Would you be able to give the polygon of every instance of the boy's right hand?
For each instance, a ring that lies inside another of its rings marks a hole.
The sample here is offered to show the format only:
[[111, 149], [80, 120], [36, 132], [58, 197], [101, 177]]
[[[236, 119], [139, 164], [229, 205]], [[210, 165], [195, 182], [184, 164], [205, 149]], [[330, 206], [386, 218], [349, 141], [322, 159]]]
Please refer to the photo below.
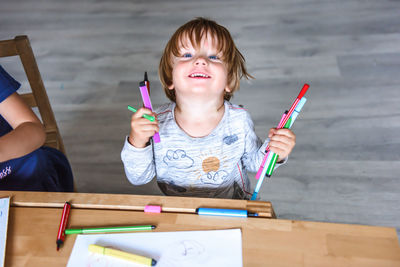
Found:
[[[132, 145], [137, 148], [144, 148], [150, 139], [155, 133], [159, 131], [158, 121], [156, 113], [155, 113], [150, 110], [146, 108], [142, 107], [137, 112], [132, 115], [131, 120], [131, 130], [128, 138], [128, 142]], [[144, 113], [155, 117], [155, 120], [152, 122], [147, 119], [142, 117]]]

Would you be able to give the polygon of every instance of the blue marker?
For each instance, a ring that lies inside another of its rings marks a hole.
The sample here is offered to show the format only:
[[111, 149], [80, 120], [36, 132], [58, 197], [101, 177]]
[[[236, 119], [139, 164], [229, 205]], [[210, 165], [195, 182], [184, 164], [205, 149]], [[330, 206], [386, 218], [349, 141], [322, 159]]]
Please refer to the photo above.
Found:
[[195, 211], [200, 215], [219, 216], [244, 217], [256, 217], [259, 215], [256, 213], [251, 213], [246, 210], [225, 209], [211, 208], [199, 208]]
[[291, 121], [289, 128], [290, 129], [294, 123], [294, 122], [299, 114], [300, 112], [307, 100], [305, 97], [303, 97], [298, 104], [295, 109], [293, 113], [292, 112]]
[[[257, 196], [262, 184], [265, 177], [265, 175], [264, 175], [260, 177], [258, 181], [255, 189], [251, 198], [252, 201], [256, 200]], [[267, 169], [267, 167], [264, 168]]]

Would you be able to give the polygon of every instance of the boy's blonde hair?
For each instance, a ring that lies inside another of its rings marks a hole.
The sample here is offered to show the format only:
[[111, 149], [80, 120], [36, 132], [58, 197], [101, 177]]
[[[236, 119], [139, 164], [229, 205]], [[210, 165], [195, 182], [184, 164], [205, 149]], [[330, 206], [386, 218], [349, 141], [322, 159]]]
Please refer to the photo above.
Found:
[[173, 83], [172, 79], [173, 61], [173, 56], [180, 57], [179, 51], [183, 41], [186, 37], [190, 41], [194, 48], [198, 48], [203, 37], [212, 36], [217, 45], [217, 52], [221, 52], [222, 56], [221, 60], [226, 64], [228, 73], [228, 87], [231, 89], [230, 92], [225, 92], [224, 99], [229, 101], [234, 92], [238, 90], [240, 86], [240, 79], [244, 76], [246, 79], [253, 78], [247, 71], [245, 65], [245, 59], [235, 45], [233, 40], [228, 30], [224, 27], [211, 20], [199, 17], [184, 24], [173, 34], [166, 46], [160, 61], [159, 70], [159, 77], [167, 97], [174, 102], [176, 102], [175, 91], [168, 88]]

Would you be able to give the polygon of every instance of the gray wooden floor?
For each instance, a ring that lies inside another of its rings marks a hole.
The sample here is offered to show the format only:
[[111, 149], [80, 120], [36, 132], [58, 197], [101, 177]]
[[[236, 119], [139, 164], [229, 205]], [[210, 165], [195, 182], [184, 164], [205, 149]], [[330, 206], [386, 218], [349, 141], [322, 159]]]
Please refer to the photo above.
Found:
[[[297, 135], [297, 144], [286, 166], [282, 167], [262, 186], [261, 199], [271, 200], [279, 218], [400, 227], [400, 104], [400, 1], [375, 1], [349, 0], [328, 1], [312, 0], [270, 1], [262, 0], [240, 1], [182, 1], [174, 0], [140, 1], [71, 0], [67, 1], [19, 1], [3, 0], [0, 5], [0, 39], [10, 39], [17, 35], [25, 34], [29, 36], [63, 137], [75, 177], [78, 191], [139, 194], [161, 194], [154, 183], [139, 188], [129, 184], [125, 177], [120, 157], [124, 136], [128, 134], [130, 113], [125, 107], [129, 104], [137, 107], [141, 104], [138, 83], [147, 69], [151, 81], [153, 106], [167, 102], [157, 78], [157, 67], [162, 50], [170, 36], [178, 26], [199, 15], [213, 18], [230, 30], [239, 48], [246, 58], [249, 71], [257, 78], [253, 81], [244, 83], [232, 102], [243, 105], [248, 108], [255, 122], [257, 134], [264, 139], [268, 129], [277, 125], [282, 112], [290, 106], [303, 83], [307, 82], [312, 86], [307, 94], [308, 101], [293, 129]], [[26, 79], [17, 59], [0, 59], [0, 63], [26, 86]]]

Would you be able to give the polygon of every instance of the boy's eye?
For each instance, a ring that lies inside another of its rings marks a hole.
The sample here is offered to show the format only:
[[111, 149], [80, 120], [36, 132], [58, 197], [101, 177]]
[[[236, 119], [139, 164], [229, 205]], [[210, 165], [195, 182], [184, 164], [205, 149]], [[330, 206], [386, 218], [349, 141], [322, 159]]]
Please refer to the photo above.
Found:
[[192, 54], [188, 53], [183, 54], [183, 57], [186, 58], [191, 58], [192, 56]]
[[211, 55], [213, 56], [209, 56], [209, 59], [214, 60], [218, 60], [219, 58], [215, 55]]

